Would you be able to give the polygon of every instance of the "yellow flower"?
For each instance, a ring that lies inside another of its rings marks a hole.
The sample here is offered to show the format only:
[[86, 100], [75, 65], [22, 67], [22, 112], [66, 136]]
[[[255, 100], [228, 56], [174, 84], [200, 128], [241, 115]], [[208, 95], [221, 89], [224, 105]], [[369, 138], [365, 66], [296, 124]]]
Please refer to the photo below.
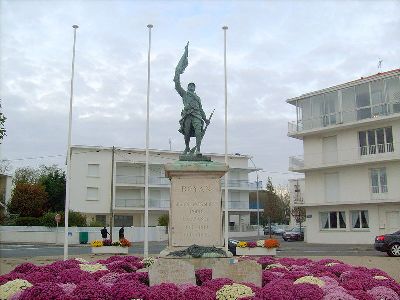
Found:
[[25, 280], [20, 279], [17, 279], [10, 281], [0, 286], [0, 300], [5, 300], [9, 299], [15, 294], [27, 288], [32, 287], [31, 283]]
[[103, 246], [103, 242], [99, 240], [95, 240], [91, 242], [91, 246], [94, 247], [99, 247]]
[[300, 278], [298, 278], [295, 282], [294, 280], [294, 284], [307, 283], [313, 284], [318, 286], [321, 287], [325, 285], [325, 282], [322, 280], [316, 277], [312, 276], [304, 276]]
[[216, 299], [219, 300], [234, 300], [246, 297], [254, 296], [254, 294], [250, 287], [240, 284], [234, 283], [231, 285], [225, 285], [220, 289], [216, 292]]
[[95, 264], [79, 264], [81, 270], [92, 273], [102, 270], [107, 270], [107, 267], [101, 264], [97, 263]]
[[247, 247], [247, 242], [241, 241], [237, 244], [237, 248], [238, 247], [244, 248]]

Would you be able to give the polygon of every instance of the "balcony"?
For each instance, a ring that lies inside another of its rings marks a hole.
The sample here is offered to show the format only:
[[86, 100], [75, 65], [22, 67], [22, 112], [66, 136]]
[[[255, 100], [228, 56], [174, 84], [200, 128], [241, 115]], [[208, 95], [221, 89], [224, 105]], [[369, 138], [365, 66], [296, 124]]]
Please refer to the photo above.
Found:
[[357, 108], [347, 111], [338, 111], [334, 113], [322, 115], [304, 117], [296, 121], [292, 121], [288, 122], [288, 135], [293, 137], [304, 133], [331, 128], [351, 126], [355, 124], [372, 122], [380, 119], [385, 120], [391, 117], [394, 117], [400, 113], [400, 99], [395, 100], [387, 103], [381, 103], [364, 107]]
[[[232, 189], [236, 188], [252, 190], [256, 190], [257, 188], [257, 182], [251, 182], [247, 180], [228, 180], [228, 188], [232, 188]], [[223, 189], [225, 187], [225, 183], [224, 179], [221, 179], [221, 185]], [[262, 186], [262, 182], [260, 180], [259, 183], [258, 187], [260, 190]]]
[[[116, 175], [116, 183], [119, 184], [145, 185], [145, 176], [127, 175]], [[169, 186], [170, 184], [169, 178], [161, 177], [150, 176], [149, 179], [149, 185], [154, 185]]]
[[392, 152], [394, 152], [394, 148], [393, 143], [384, 143], [386, 144], [381, 144], [365, 146], [360, 147], [360, 154], [361, 156], [368, 155], [373, 155], [381, 153]]
[[305, 165], [304, 164], [304, 156], [291, 156], [293, 157], [289, 157], [289, 171], [296, 171], [304, 169]]
[[[145, 185], [145, 176], [127, 175], [116, 175], [116, 184], [125, 185]], [[255, 190], [257, 189], [257, 182], [251, 182], [247, 180], [228, 180], [228, 188], [234, 189], [236, 188], [240, 189]], [[165, 177], [160, 177], [151, 176], [149, 179], [149, 185], [154, 185], [159, 186], [170, 187], [170, 180]], [[223, 188], [225, 184], [224, 179], [221, 179], [221, 185]], [[259, 181], [259, 190], [262, 186], [262, 181]]]
[[[121, 198], [115, 200], [115, 207], [118, 208], [139, 208], [144, 209], [145, 203], [145, 202], [144, 198], [136, 199], [121, 199]], [[149, 199], [149, 208], [151, 209], [156, 208], [169, 208], [170, 206], [170, 200], [166, 199]]]
[[118, 208], [144, 208], [144, 199], [116, 199], [115, 202], [115, 207]]
[[301, 196], [297, 196], [297, 194], [294, 198], [294, 201], [293, 201], [295, 205], [298, 204], [304, 204], [304, 198]]
[[[228, 204], [228, 208], [233, 210], [237, 209], [242, 210], [248, 210], [249, 208], [249, 204], [248, 202], [234, 201], [229, 201]], [[222, 201], [222, 207], [224, 210], [225, 205], [225, 201]]]

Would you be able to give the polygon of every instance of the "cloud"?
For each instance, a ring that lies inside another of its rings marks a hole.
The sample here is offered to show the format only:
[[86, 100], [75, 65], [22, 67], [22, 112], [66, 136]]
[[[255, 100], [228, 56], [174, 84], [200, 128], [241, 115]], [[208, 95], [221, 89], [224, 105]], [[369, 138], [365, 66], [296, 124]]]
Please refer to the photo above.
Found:
[[[207, 115], [215, 108], [215, 114], [204, 141], [203, 151], [224, 153], [224, 92], [223, 33], [221, 26], [227, 24], [229, 28], [227, 32], [229, 152], [251, 155], [258, 166], [264, 169], [261, 176], [272, 176], [274, 182], [283, 183], [291, 176], [288, 172], [288, 156], [302, 154], [302, 142], [287, 137], [287, 122], [296, 118], [294, 107], [286, 103], [286, 99], [315, 90], [338, 84], [377, 72], [377, 60], [382, 57], [385, 70], [397, 68], [400, 48], [400, 21], [398, 17], [399, 1], [374, 2], [370, 1], [205, 1], [201, 2], [163, 1], [92, 1], [2, 1], [0, 13], [2, 39], [0, 46], [1, 55], [0, 89], [8, 134], [2, 146], [2, 156], [12, 159], [66, 153], [73, 32], [71, 24], [80, 24], [77, 35], [73, 113], [73, 144], [131, 147], [145, 147], [145, 132], [147, 80], [148, 23], [153, 23], [152, 40], [150, 106], [150, 144], [152, 148], [169, 149], [169, 138], [175, 151], [184, 148], [183, 137], [177, 132], [182, 104], [172, 82], [175, 66], [189, 40], [189, 65], [182, 77], [182, 86], [193, 80]], [[35, 163], [34, 159], [22, 163]]]

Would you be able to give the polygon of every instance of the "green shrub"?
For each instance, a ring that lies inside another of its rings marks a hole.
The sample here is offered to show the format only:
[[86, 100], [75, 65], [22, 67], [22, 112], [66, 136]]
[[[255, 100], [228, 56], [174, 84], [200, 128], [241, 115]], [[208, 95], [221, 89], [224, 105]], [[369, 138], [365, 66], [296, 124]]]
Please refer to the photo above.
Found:
[[90, 227], [102, 227], [104, 226], [103, 223], [94, 219], [93, 220], [92, 219], [88, 225]]
[[39, 226], [41, 225], [41, 221], [40, 218], [32, 217], [21, 217], [17, 218], [15, 223], [17, 227], [18, 226]]
[[158, 226], [168, 226], [169, 222], [169, 216], [170, 215], [166, 214], [161, 216], [158, 218]]
[[[56, 221], [55, 220], [55, 215], [58, 213], [54, 212], [48, 212], [41, 217], [41, 222], [42, 226], [51, 227], [56, 227], [57, 225]], [[59, 224], [59, 226], [64, 224], [64, 220], [61, 220]]]
[[[70, 227], [85, 227], [87, 226], [86, 217], [82, 214], [78, 212], [75, 212], [71, 210], [69, 212], [69, 219], [68, 217]], [[62, 215], [62, 219], [64, 219], [64, 215]]]
[[[69, 222], [68, 226], [71, 227], [85, 227], [87, 226], [86, 217], [82, 214], [81, 213], [70, 210], [69, 213]], [[41, 218], [41, 222], [42, 226], [52, 227], [56, 227], [57, 225], [56, 221], [55, 220], [55, 216], [57, 212], [48, 212]], [[61, 216], [61, 221], [60, 219], [59, 227], [64, 227], [65, 222], [64, 219], [64, 212], [58, 212]]]

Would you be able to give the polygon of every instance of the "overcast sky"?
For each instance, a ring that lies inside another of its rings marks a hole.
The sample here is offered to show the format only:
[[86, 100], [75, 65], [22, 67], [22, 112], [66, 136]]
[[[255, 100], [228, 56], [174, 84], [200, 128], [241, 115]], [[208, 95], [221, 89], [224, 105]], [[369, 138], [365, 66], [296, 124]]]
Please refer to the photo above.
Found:
[[287, 122], [296, 119], [295, 108], [284, 101], [288, 98], [376, 73], [379, 57], [383, 60], [381, 72], [400, 67], [400, 1], [157, 1], [42, 1], [0, 0], [1, 44], [0, 92], [7, 131], [1, 150], [2, 159], [10, 159], [13, 167], [56, 163], [62, 165], [65, 159], [67, 139], [73, 33], [72, 24], [78, 24], [76, 50], [72, 137], [72, 144], [145, 148], [148, 30], [146, 24], [153, 23], [152, 37], [150, 111], [150, 148], [169, 149], [169, 137], [174, 150], [184, 150], [183, 136], [177, 131], [182, 103], [173, 86], [174, 69], [182, 54], [185, 44], [189, 41], [189, 65], [181, 78], [183, 86], [193, 80], [207, 116], [215, 107], [215, 114], [204, 138], [202, 152], [224, 153], [224, 108], [223, 25], [229, 26], [227, 33], [229, 152], [252, 155], [256, 165], [264, 170], [259, 176], [264, 180], [270, 175], [274, 184], [285, 184], [288, 179], [300, 176], [288, 172], [288, 157], [302, 154], [302, 142], [287, 137]]

